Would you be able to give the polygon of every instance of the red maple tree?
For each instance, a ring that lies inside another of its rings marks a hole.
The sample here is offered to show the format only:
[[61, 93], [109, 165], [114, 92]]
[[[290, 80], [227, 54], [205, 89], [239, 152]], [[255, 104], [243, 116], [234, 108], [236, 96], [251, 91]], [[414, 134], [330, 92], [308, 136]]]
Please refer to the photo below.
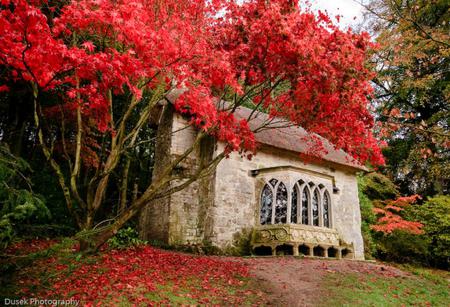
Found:
[[[40, 143], [44, 153], [57, 175], [68, 207], [83, 230], [92, 230], [96, 214], [102, 206], [111, 173], [121, 171], [126, 181], [127, 169], [118, 169], [127, 152], [139, 146], [139, 137], [158, 103], [174, 89], [182, 89], [183, 93], [175, 103], [176, 110], [187, 118], [200, 131], [192, 147], [169, 164], [158, 179], [153, 181], [136, 199], [126, 201], [128, 205], [113, 222], [95, 235], [95, 247], [100, 245], [153, 199], [181, 190], [213, 169], [221, 159], [233, 151], [253, 153], [258, 148], [248, 123], [251, 119], [237, 121], [233, 114], [237, 107], [250, 105], [256, 110], [268, 113], [271, 118], [282, 118], [328, 140], [338, 148], [342, 148], [362, 163], [383, 164], [383, 159], [378, 142], [371, 133], [375, 122], [368, 108], [368, 98], [372, 91], [369, 81], [373, 75], [365, 63], [371, 44], [367, 33], [355, 34], [350, 30], [342, 31], [335, 26], [327, 15], [319, 12], [318, 16], [288, 0], [254, 1], [154, 0], [117, 1], [105, 0], [49, 1], [2, 0], [0, 15], [0, 64], [4, 69], [2, 91], [8, 90], [7, 83], [25, 81], [31, 86], [34, 99], [34, 118]], [[176, 185], [173, 171], [208, 134], [226, 144], [224, 152]], [[87, 186], [81, 184], [80, 173], [89, 178]], [[48, 106], [45, 98], [50, 96], [58, 102]], [[229, 103], [224, 105], [216, 103], [224, 97]], [[54, 130], [46, 128], [51, 122], [57, 123]], [[60, 144], [61, 151], [54, 150], [53, 143]], [[69, 177], [64, 174], [63, 169], [69, 169]], [[63, 159], [55, 158], [58, 152]]]
[[396, 230], [400, 230], [414, 234], [422, 234], [423, 232], [422, 228], [423, 224], [419, 222], [405, 220], [400, 214], [404, 209], [414, 203], [421, 198], [419, 195], [411, 195], [413, 196], [400, 197], [394, 200], [389, 200], [382, 202], [382, 208], [377, 207], [373, 208], [374, 213], [378, 215], [377, 225], [372, 225], [371, 228], [376, 231], [381, 232], [385, 234], [389, 234]]

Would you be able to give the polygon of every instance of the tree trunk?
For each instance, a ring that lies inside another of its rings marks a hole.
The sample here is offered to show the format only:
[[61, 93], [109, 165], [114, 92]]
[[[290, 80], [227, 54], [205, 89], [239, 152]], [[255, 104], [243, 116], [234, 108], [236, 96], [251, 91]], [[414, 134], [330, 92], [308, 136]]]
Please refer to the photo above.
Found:
[[[117, 233], [117, 231], [123, 227], [138, 211], [137, 209], [131, 208], [125, 212], [110, 226], [106, 227], [104, 231], [99, 232], [98, 234], [94, 235], [90, 241], [91, 245], [87, 250], [92, 249], [97, 250], [104, 244], [112, 237]], [[81, 249], [81, 241], [80, 244], [80, 250], [85, 251]]]

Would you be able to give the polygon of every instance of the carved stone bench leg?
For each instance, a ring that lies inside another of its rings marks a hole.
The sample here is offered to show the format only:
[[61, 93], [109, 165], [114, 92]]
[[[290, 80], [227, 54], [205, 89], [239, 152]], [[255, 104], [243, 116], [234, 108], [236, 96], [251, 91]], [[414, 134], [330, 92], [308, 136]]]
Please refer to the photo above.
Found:
[[299, 256], [299, 246], [300, 245], [296, 244], [294, 245], [293, 246], [293, 255], [295, 256]]
[[324, 255], [322, 255], [326, 258], [328, 258], [328, 248], [324, 248]]
[[342, 259], [342, 248], [337, 248], [336, 258], [338, 259]]

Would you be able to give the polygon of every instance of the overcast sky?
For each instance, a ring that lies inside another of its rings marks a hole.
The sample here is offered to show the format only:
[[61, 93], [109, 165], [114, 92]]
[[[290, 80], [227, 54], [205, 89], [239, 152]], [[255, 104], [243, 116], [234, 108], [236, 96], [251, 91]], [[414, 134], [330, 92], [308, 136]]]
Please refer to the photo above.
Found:
[[[342, 15], [340, 24], [342, 28], [346, 28], [348, 26], [354, 26], [362, 21], [362, 7], [356, 2], [352, 0], [309, 0], [311, 6], [314, 11], [321, 10], [327, 10], [327, 11], [331, 18], [337, 15]], [[307, 0], [301, 0], [301, 2], [305, 2]]]

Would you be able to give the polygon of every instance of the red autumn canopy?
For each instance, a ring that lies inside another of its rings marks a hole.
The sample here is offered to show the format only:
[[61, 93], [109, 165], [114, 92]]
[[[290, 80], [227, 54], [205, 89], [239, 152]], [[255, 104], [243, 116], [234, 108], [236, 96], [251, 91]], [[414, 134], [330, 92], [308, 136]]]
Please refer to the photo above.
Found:
[[[129, 93], [134, 97], [129, 104], [141, 102], [146, 91], [167, 91], [174, 87], [186, 89], [175, 105], [177, 110], [189, 116], [193, 124], [228, 144], [227, 150], [254, 151], [256, 146], [253, 134], [246, 120], [237, 121], [233, 115], [234, 106], [246, 105], [268, 113], [273, 117], [283, 118], [327, 139], [337, 147], [343, 149], [363, 163], [382, 164], [383, 160], [378, 143], [372, 134], [374, 122], [368, 108], [368, 97], [372, 91], [369, 81], [372, 75], [365, 63], [370, 46], [369, 35], [340, 31], [325, 14], [315, 16], [310, 11], [301, 9], [287, 0], [247, 1], [242, 4], [237, 1], [140, 0], [132, 1], [90, 0], [71, 1], [67, 4], [49, 1], [2, 0], [0, 19], [0, 64], [8, 73], [2, 75], [5, 83], [24, 79], [43, 92], [50, 92], [61, 97], [65, 109], [73, 111], [81, 105], [82, 117], [93, 123], [99, 133], [114, 133], [116, 128], [112, 120], [113, 101], [110, 96]], [[221, 108], [216, 101], [225, 97], [231, 103], [231, 107]], [[1, 90], [8, 90], [4, 84]]]

